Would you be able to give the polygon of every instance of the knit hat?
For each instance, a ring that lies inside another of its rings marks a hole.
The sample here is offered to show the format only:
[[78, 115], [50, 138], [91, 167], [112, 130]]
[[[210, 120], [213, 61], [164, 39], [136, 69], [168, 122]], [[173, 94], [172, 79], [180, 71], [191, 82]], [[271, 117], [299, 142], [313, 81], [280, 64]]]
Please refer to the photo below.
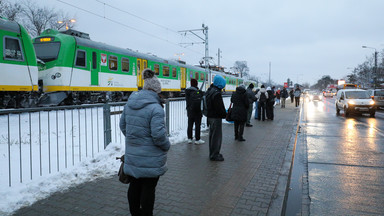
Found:
[[251, 83], [249, 86], [250, 89], [253, 89], [254, 87], [255, 86]]
[[160, 93], [161, 91], [161, 84], [157, 77], [155, 76], [155, 72], [150, 69], [151, 68], [146, 68], [145, 70], [144, 68], [142, 75], [143, 73], [144, 84], [143, 89], [150, 90], [152, 90], [156, 92], [156, 93]]
[[271, 87], [268, 86], [266, 90], [269, 91], [267, 90], [271, 90]]
[[198, 81], [195, 79], [191, 79], [190, 83], [191, 81], [191, 84], [192, 87], [197, 87], [198, 85]]
[[220, 75], [216, 75], [214, 78], [213, 83], [213, 85], [219, 88], [219, 89], [223, 89], [224, 88], [226, 84], [226, 80]]

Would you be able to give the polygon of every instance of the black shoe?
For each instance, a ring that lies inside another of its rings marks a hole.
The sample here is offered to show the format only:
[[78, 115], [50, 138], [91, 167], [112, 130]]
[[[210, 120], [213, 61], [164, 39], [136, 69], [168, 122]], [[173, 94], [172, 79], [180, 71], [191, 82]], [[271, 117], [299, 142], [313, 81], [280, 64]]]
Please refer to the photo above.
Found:
[[254, 125], [248, 124], [246, 124], [246, 127], [252, 127]]
[[247, 141], [245, 139], [241, 137], [241, 138], [238, 139], [238, 141]]
[[224, 160], [223, 156], [220, 155], [214, 158], [209, 159], [212, 161], [224, 161]]

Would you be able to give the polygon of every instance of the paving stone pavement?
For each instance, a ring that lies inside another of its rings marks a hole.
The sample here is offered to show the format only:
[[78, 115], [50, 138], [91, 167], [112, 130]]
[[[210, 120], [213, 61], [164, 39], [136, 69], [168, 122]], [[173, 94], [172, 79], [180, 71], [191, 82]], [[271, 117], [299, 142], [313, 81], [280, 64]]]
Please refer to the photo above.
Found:
[[[168, 170], [165, 175], [160, 178], [156, 191], [156, 198], [154, 210], [154, 215], [207, 215], [211, 216], [218, 215], [239, 215], [243, 216], [268, 215], [281, 215], [286, 191], [289, 171], [291, 163], [298, 119], [299, 110], [287, 100], [286, 108], [275, 107], [275, 120], [257, 121], [252, 118], [253, 127], [246, 127], [244, 133], [245, 142], [239, 142], [234, 140], [233, 124], [223, 124], [223, 140], [221, 152], [226, 160], [222, 162], [210, 161], [208, 157], [208, 131], [203, 132], [202, 139], [207, 142], [202, 145], [198, 145], [183, 143], [172, 145], [168, 155]], [[105, 179], [97, 179], [55, 194], [30, 206], [18, 210], [12, 215], [19, 216], [39, 216], [43, 215], [64, 216], [68, 215], [95, 216], [130, 215], [127, 200], [127, 190], [128, 186], [120, 183], [115, 175]]]

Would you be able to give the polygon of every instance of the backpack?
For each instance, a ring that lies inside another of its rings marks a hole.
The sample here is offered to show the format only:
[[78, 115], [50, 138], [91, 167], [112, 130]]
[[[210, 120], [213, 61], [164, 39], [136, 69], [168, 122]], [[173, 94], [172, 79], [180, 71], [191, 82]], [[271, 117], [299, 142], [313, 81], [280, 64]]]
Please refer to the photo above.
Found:
[[192, 91], [190, 96], [191, 106], [191, 110], [196, 113], [202, 111], [202, 106], [203, 92], [199, 90], [195, 90], [197, 91]]
[[261, 92], [260, 95], [259, 102], [266, 102], [267, 99], [265, 93], [267, 92]]

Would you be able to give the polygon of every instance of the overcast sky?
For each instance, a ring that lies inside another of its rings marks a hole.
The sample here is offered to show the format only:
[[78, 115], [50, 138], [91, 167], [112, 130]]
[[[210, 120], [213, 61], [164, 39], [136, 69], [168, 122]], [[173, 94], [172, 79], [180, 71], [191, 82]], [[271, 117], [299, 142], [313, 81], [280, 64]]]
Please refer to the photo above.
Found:
[[324, 75], [329, 75], [335, 79], [340, 79], [350, 73], [352, 68], [364, 62], [367, 57], [373, 55], [375, 49], [362, 49], [363, 45], [376, 48], [380, 52], [384, 47], [384, 28], [383, 15], [384, 1], [380, 0], [268, 0], [239, 0], [235, 1], [219, 0], [163, 0], [159, 1], [151, 0], [132, 1], [114, 0], [35, 0], [39, 6], [45, 5], [66, 11], [78, 20], [74, 29], [89, 33], [92, 40], [101, 42], [146, 53], [151, 53], [164, 58], [178, 58], [178, 54], [183, 53], [181, 59], [192, 65], [197, 64], [204, 55], [204, 45], [200, 44], [189, 45], [185, 48], [178, 45], [182, 43], [195, 42], [203, 42], [197, 37], [188, 33], [186, 38], [177, 32], [184, 30], [201, 29], [203, 23], [209, 28], [208, 32], [209, 54], [217, 65], [217, 54], [220, 47], [222, 58], [219, 63], [228, 69], [238, 60], [247, 61], [251, 74], [264, 80], [268, 80], [269, 66], [271, 61], [271, 79], [281, 85], [289, 78], [295, 82], [307, 82], [313, 84]]

